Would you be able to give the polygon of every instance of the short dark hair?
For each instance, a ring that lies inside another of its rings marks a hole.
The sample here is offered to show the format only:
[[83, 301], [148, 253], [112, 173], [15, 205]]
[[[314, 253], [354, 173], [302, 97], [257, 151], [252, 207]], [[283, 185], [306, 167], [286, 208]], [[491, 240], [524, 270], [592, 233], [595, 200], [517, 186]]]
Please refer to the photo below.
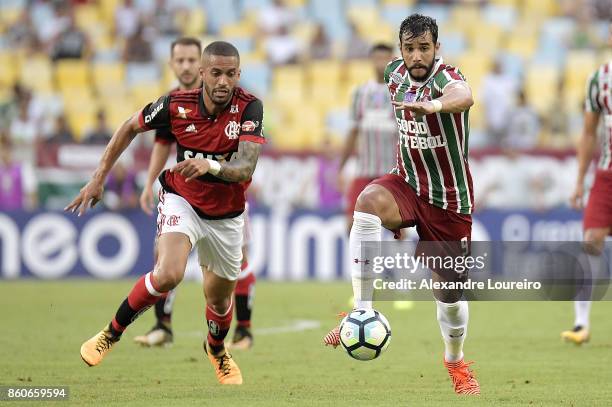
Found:
[[393, 51], [393, 47], [386, 43], [377, 43], [373, 45], [370, 49], [369, 53], [371, 56], [374, 52], [381, 51], [392, 53]]
[[173, 52], [176, 45], [193, 46], [197, 46], [199, 55], [202, 51], [202, 47], [201, 42], [197, 38], [191, 37], [180, 37], [172, 42], [171, 45], [171, 55], [173, 55]]
[[428, 31], [430, 32], [433, 40], [433, 43], [436, 44], [438, 39], [438, 28], [436, 20], [430, 17], [415, 13], [404, 19], [400, 27], [399, 34], [400, 43], [404, 35], [408, 34], [409, 38], [413, 38], [418, 37], [424, 34]]
[[240, 57], [239, 52], [235, 46], [228, 42], [222, 41], [214, 41], [205, 47], [203, 54], [210, 55], [227, 56], [231, 57], [233, 56], [238, 58], [238, 61], [240, 61]]

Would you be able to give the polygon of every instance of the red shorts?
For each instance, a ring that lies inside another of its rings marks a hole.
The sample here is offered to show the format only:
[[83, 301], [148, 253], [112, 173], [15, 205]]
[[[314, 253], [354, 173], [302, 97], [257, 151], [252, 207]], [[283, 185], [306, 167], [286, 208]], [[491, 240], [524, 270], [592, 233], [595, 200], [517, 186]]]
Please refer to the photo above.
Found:
[[588, 201], [584, 212], [583, 229], [585, 230], [597, 228], [612, 228], [612, 171], [597, 170], [594, 183], [590, 193]]
[[[400, 176], [393, 174], [387, 174], [371, 182], [382, 186], [391, 192], [399, 208], [402, 221], [401, 228], [416, 226], [417, 232], [421, 241], [467, 242], [468, 244], [471, 240], [472, 219], [471, 215], [457, 213], [439, 208], [425, 201], [418, 197], [415, 190]], [[400, 230], [394, 230], [397, 237]]]
[[353, 179], [351, 183], [347, 192], [347, 200], [346, 213], [347, 217], [352, 218], [357, 200], [360, 193], [364, 190], [367, 185], [376, 178], [364, 177], [359, 177], [354, 179]]

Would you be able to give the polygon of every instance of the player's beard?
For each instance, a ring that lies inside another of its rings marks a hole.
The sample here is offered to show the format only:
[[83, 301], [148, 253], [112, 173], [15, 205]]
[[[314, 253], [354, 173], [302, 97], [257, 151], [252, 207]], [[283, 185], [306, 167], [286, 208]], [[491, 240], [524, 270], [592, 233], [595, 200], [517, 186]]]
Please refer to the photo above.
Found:
[[210, 89], [209, 87], [205, 86], [205, 90], [207, 93], [210, 99], [213, 103], [214, 104], [218, 106], [225, 106], [231, 99], [233, 92], [234, 91], [228, 88], [223, 90], [227, 90], [227, 93], [223, 96], [218, 95], [220, 94], [215, 94], [216, 89]]
[[[410, 75], [414, 80], [418, 82], [422, 82], [424, 80], [430, 75], [435, 63], [436, 59], [436, 55], [434, 54], [433, 58], [429, 66], [426, 66], [420, 63], [417, 67], [413, 66], [408, 70]], [[419, 69], [417, 68], [425, 69], [426, 71], [424, 75], [418, 77], [412, 74], [413, 69]]]

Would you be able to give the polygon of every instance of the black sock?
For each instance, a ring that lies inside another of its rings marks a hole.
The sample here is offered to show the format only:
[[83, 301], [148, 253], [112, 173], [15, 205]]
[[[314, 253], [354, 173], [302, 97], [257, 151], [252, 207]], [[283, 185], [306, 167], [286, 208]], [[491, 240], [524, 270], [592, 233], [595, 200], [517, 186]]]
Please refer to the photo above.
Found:
[[236, 311], [236, 315], [239, 326], [246, 327], [250, 327], [252, 309], [249, 306], [249, 297], [245, 295], [236, 295], [235, 297]]

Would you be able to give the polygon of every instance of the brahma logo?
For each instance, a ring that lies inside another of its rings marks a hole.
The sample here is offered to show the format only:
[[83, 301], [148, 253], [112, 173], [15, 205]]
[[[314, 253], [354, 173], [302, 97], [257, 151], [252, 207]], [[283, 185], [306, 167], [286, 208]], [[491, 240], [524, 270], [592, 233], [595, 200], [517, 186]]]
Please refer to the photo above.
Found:
[[191, 112], [193, 110], [189, 109], [186, 109], [181, 106], [178, 106], [177, 110], [178, 110], [176, 117], [184, 119], [187, 119], [187, 114]]
[[230, 121], [226, 126], [225, 128], [225, 132], [226, 136], [230, 139], [237, 139], [240, 131], [240, 124], [235, 121]]
[[242, 124], [242, 131], [245, 132], [252, 132], [259, 126], [259, 122], [257, 121], [249, 121], [251, 120], [247, 121]]
[[148, 115], [146, 115], [144, 120], [146, 124], [147, 123], [151, 122], [159, 112], [162, 108], [163, 110], [164, 103], [162, 102]]

